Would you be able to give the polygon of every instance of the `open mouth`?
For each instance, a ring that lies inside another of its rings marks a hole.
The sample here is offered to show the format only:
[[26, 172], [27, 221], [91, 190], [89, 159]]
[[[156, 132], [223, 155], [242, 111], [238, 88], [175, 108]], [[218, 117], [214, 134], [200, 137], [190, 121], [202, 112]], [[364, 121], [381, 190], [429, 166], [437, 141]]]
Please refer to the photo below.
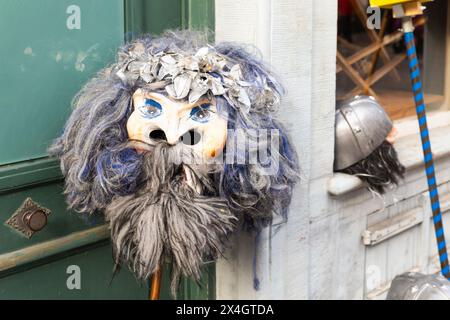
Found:
[[202, 189], [197, 177], [190, 167], [189, 167], [184, 164], [180, 164], [174, 175], [174, 178], [178, 178], [184, 183], [190, 187], [194, 190], [199, 194], [202, 192]]
[[[195, 173], [193, 168], [183, 163], [179, 164], [172, 177], [172, 180], [179, 179], [183, 183], [187, 185], [199, 194], [203, 191], [199, 179]], [[130, 140], [131, 145], [138, 153], [151, 152], [155, 148], [146, 142], [139, 140]]]

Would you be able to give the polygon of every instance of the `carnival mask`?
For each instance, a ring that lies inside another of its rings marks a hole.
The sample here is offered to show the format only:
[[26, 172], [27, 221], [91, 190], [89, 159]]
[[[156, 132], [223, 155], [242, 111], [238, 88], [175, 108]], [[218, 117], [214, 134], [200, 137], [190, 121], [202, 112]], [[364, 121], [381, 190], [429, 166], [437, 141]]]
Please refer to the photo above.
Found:
[[[201, 266], [206, 259], [215, 259], [223, 252], [229, 236], [236, 228], [238, 220], [242, 220], [248, 229], [259, 229], [270, 223], [274, 213], [286, 218], [293, 186], [298, 179], [297, 159], [284, 129], [274, 118], [283, 90], [271, 72], [257, 59], [239, 46], [228, 44], [208, 45], [201, 34], [189, 32], [168, 32], [159, 38], [145, 37], [128, 44], [119, 50], [116, 63], [105, 69], [85, 85], [74, 100], [74, 109], [67, 123], [63, 136], [56, 140], [50, 151], [61, 159], [61, 166], [65, 179], [68, 206], [80, 212], [102, 211], [110, 226], [116, 266], [125, 263], [140, 279], [146, 279], [166, 261], [172, 264], [172, 292], [176, 292], [181, 274], [199, 280]], [[255, 152], [264, 152], [268, 161], [248, 161]], [[245, 137], [244, 143], [235, 143], [236, 131]], [[266, 169], [276, 162], [275, 171]], [[276, 148], [269, 142], [276, 139]]]

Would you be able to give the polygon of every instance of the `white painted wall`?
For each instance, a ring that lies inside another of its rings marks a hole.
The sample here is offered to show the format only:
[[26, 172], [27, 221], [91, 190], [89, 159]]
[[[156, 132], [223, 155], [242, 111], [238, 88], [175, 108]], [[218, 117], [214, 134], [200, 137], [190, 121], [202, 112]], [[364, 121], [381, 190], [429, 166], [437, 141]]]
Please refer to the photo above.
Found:
[[[288, 93], [283, 102], [279, 115], [289, 129], [300, 158], [302, 181], [295, 189], [288, 222], [276, 222], [264, 231], [257, 247], [253, 236], [243, 233], [236, 237], [231, 248], [217, 264], [216, 277], [217, 299], [381, 299], [385, 297], [390, 282], [397, 274], [410, 270], [432, 273], [437, 271], [436, 249], [426, 183], [421, 160], [417, 120], [411, 119], [400, 125], [408, 134], [398, 139], [396, 146], [400, 159], [407, 166], [407, 174], [404, 182], [383, 197], [376, 197], [362, 187], [334, 198], [327, 193], [327, 183], [333, 175], [332, 168], [334, 156], [335, 65], [337, 22], [337, 0], [216, 0], [216, 41], [234, 41], [254, 44], [261, 50], [265, 58], [282, 77]], [[430, 132], [441, 195], [447, 239], [450, 235], [450, 147], [448, 140], [450, 124], [439, 126], [430, 116]], [[365, 246], [361, 235], [369, 232], [387, 232], [387, 236], [381, 241]], [[253, 258], [255, 251], [257, 258], [256, 268], [261, 281], [259, 290], [253, 289]]]
[[[337, 14], [336, 0], [315, 1], [311, 0], [216, 0], [216, 41], [235, 41], [255, 44], [262, 52], [265, 58], [281, 76], [288, 93], [280, 110], [280, 117], [290, 129], [290, 134], [294, 139], [296, 148], [300, 158], [303, 179], [301, 184], [295, 190], [288, 223], [275, 224], [261, 235], [260, 245], [257, 249], [257, 267], [261, 282], [260, 290], [254, 291], [253, 286], [252, 258], [255, 249], [253, 237], [243, 234], [238, 238], [228, 254], [227, 260], [223, 259], [217, 265], [217, 298], [267, 299], [296, 298], [309, 298], [314, 290], [315, 285], [310, 286], [312, 278], [308, 276], [311, 261], [313, 264], [316, 257], [310, 257], [311, 235], [315, 232], [325, 229], [331, 221], [322, 219], [329, 205], [325, 182], [332, 174], [334, 143], [333, 133], [334, 119], [335, 62]], [[329, 250], [328, 246], [318, 246], [318, 250]], [[318, 221], [311, 230], [310, 220]]]

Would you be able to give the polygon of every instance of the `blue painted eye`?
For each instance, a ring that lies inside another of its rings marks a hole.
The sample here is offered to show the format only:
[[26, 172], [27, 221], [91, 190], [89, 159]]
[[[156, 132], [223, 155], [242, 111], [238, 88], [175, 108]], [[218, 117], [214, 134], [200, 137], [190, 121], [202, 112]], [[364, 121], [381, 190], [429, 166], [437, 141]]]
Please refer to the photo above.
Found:
[[195, 121], [197, 122], [204, 123], [208, 122], [211, 116], [212, 111], [210, 111], [210, 104], [202, 104], [201, 106], [197, 106], [192, 109], [190, 114], [190, 118]]
[[152, 99], [146, 99], [144, 105], [138, 108], [141, 113], [145, 118], [150, 119], [157, 117], [162, 114], [162, 109], [161, 104], [156, 101]]

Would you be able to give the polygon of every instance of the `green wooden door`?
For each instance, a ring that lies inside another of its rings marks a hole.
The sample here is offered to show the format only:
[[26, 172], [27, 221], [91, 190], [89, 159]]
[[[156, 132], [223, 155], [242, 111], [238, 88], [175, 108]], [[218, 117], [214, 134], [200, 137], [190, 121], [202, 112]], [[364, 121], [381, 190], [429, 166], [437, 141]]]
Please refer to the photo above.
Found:
[[[70, 102], [73, 96], [90, 77], [114, 59], [116, 48], [128, 39], [145, 32], [157, 33], [168, 27], [211, 26], [212, 1], [160, 0], [151, 1], [129, 0], [3, 0], [0, 4], [0, 84], [2, 89], [0, 101], [0, 298], [129, 299], [147, 299], [149, 285], [140, 283], [125, 269], [112, 279], [113, 264], [108, 232], [101, 216], [84, 217], [67, 211], [62, 190], [63, 184], [58, 162], [47, 156], [46, 149], [54, 138], [61, 134], [64, 123], [70, 112]], [[5, 223], [27, 199], [50, 211], [47, 225], [29, 238]], [[198, 287], [187, 280], [183, 280], [179, 298], [214, 298], [214, 265], [206, 265], [202, 286]], [[166, 278], [161, 297], [169, 299]], [[206, 14], [192, 14], [200, 9], [209, 8]], [[195, 24], [191, 22], [195, 15]]]

